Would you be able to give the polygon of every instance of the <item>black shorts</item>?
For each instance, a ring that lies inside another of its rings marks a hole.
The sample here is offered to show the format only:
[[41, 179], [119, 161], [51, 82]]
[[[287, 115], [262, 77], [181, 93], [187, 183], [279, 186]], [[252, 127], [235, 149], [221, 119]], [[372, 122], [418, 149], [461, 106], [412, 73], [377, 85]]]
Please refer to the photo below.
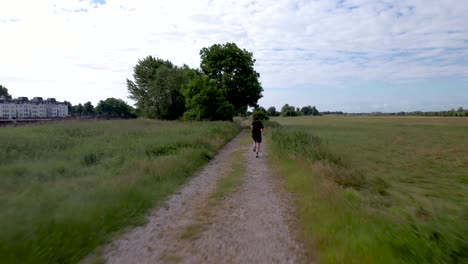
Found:
[[252, 136], [253, 140], [257, 143], [261, 143], [262, 141], [262, 135], [260, 134], [252, 134]]

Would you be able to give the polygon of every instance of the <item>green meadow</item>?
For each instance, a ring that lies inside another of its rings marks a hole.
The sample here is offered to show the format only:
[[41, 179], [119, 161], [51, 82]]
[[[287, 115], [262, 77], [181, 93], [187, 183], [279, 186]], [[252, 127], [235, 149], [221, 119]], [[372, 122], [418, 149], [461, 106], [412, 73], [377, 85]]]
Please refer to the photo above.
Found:
[[288, 190], [294, 194], [300, 225], [300, 233], [306, 244], [308, 253], [322, 263], [468, 263], [468, 118], [406, 117], [326, 117], [275, 118], [281, 126], [269, 129], [268, 136], [271, 165], [285, 177]]
[[0, 263], [76, 263], [100, 245], [108, 241], [125, 227], [143, 223], [149, 210], [160, 204], [198, 169], [216, 154], [217, 150], [236, 135], [241, 128], [235, 122], [185, 122], [139, 119], [135, 120], [72, 122], [4, 128], [0, 129]]

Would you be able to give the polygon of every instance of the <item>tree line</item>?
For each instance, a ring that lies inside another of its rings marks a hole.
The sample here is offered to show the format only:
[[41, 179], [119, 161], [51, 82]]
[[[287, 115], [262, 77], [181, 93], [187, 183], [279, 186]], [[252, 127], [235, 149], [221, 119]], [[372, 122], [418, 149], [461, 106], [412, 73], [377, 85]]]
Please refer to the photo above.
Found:
[[290, 104], [286, 104], [282, 107], [280, 112], [275, 109], [274, 105], [266, 109], [260, 106], [255, 108], [253, 112], [248, 112], [248, 115], [253, 115], [254, 117], [258, 117], [262, 120], [267, 120], [273, 116], [281, 116], [285, 117], [294, 116], [318, 116], [322, 115], [315, 106], [308, 105], [301, 108], [288, 105]]
[[135, 109], [122, 100], [114, 98], [107, 98], [107, 99], [99, 101], [95, 108], [90, 101], [84, 104], [73, 105], [67, 101], [68, 107], [68, 111], [69, 115], [74, 117], [93, 116], [113, 116], [136, 117], [137, 115]]
[[420, 111], [402, 112], [387, 113], [377, 112], [369, 113], [353, 114], [349, 114], [352, 115], [367, 115], [388, 116], [430, 116], [451, 117], [468, 117], [468, 109], [463, 109], [463, 107], [459, 107], [457, 110], [453, 109], [446, 111]]
[[263, 89], [259, 81], [259, 74], [254, 69], [255, 60], [252, 53], [240, 48], [234, 43], [216, 44], [209, 47], [201, 49], [200, 54], [201, 61], [199, 69], [193, 69], [186, 65], [178, 66], [167, 60], [150, 56], [138, 61], [134, 69], [133, 80], [127, 79], [127, 87], [131, 99], [136, 100], [136, 113], [142, 117], [174, 120], [172, 119], [197, 120], [232, 120], [233, 116], [240, 115], [247, 115], [247, 107], [256, 107], [258, 101], [262, 96]]

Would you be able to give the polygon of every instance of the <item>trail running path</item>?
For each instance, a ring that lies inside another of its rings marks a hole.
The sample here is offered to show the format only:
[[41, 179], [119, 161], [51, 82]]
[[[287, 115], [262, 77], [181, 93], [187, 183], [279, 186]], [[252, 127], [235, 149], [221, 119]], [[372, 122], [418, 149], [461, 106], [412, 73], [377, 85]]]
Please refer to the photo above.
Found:
[[[153, 263], [305, 263], [301, 245], [292, 238], [289, 229], [289, 223], [288, 202], [280, 186], [272, 176], [266, 162], [267, 153], [263, 152], [260, 158], [256, 158], [249, 145], [241, 145], [241, 141], [246, 132], [244, 131], [225, 146], [215, 158], [183, 187], [179, 193], [171, 197], [167, 202], [167, 206], [156, 210], [150, 215], [146, 225], [132, 229], [106, 247], [104, 255], [108, 263], [136, 263], [140, 264]], [[226, 165], [231, 154], [241, 148], [246, 161], [246, 171], [240, 189], [219, 203], [215, 212], [209, 218], [209, 223], [196, 239], [182, 239], [181, 234], [187, 227], [197, 224], [197, 217], [206, 206], [211, 193], [215, 190], [217, 180], [225, 175]]]

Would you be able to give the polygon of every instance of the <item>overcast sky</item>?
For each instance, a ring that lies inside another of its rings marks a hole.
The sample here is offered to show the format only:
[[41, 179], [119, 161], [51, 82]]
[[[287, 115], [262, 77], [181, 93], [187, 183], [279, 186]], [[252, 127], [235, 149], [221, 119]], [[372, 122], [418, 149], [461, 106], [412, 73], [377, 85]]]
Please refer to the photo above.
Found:
[[296, 106], [315, 105], [321, 110], [340, 110], [349, 112], [433, 110], [468, 107], [468, 0], [318, 0], [300, 1], [278, 0], [191, 1], [121, 0], [0, 0], [0, 84], [6, 86], [14, 97], [23, 96], [54, 97], [61, 101], [66, 100], [76, 104], [90, 101], [95, 105], [99, 100], [111, 97], [121, 98], [130, 103], [125, 82], [126, 78], [132, 78], [132, 70], [138, 59], [151, 55], [170, 60], [178, 65], [186, 64], [199, 68], [199, 49], [218, 43], [233, 42], [253, 53], [264, 91], [260, 104], [265, 107], [274, 106], [279, 108], [286, 103]]

